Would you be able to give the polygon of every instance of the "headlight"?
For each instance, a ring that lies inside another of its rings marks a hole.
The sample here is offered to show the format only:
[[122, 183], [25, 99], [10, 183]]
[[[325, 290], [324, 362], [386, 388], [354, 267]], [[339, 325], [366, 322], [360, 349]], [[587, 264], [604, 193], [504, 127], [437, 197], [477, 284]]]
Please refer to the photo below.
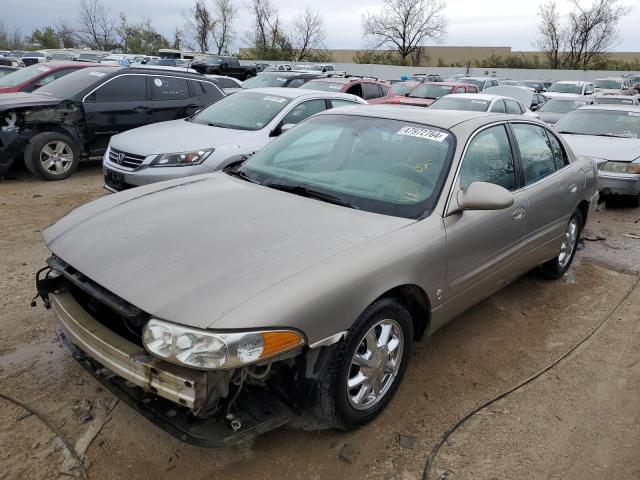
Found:
[[151, 167], [180, 167], [200, 164], [215, 150], [212, 148], [210, 149], [203, 149], [191, 151], [166, 154], [161, 154], [155, 157], [150, 164]]
[[640, 174], [640, 163], [629, 162], [606, 161], [600, 168], [601, 171], [619, 173]]
[[228, 369], [242, 366], [273, 357], [298, 347], [304, 344], [304, 338], [298, 333], [291, 330], [282, 330], [224, 333], [189, 328], [152, 319], [145, 326], [143, 333], [143, 342], [146, 349], [151, 353], [167, 361], [201, 369]]

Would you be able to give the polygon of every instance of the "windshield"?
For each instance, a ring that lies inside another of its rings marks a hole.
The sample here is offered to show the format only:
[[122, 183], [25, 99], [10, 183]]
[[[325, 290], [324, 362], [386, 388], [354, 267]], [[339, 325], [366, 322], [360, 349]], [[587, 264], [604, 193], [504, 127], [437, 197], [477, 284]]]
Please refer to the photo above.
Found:
[[595, 98], [594, 103], [599, 104], [628, 105], [634, 105], [634, 97], [630, 96], [626, 97], [614, 97], [606, 96], [604, 97]]
[[418, 98], [437, 99], [441, 97], [450, 93], [453, 88], [449, 85], [443, 85], [423, 84], [411, 92], [408, 96], [411, 97]]
[[109, 73], [116, 70], [119, 67], [112, 67], [113, 71], [108, 67], [100, 68], [80, 68], [45, 85], [38, 89], [38, 93], [45, 93], [61, 99], [69, 99], [77, 95], [93, 85], [98, 83]]
[[94, 61], [98, 60], [98, 56], [94, 54], [80, 54], [78, 58], [80, 60], [87, 60]]
[[525, 81], [520, 83], [522, 85], [529, 87], [529, 88], [540, 89], [542, 88], [542, 84], [540, 82], [530, 81]]
[[403, 96], [409, 93], [419, 85], [418, 83], [400, 82], [392, 84], [391, 89], [392, 93], [396, 95]]
[[45, 57], [45, 55], [43, 53], [39, 52], [27, 52], [23, 54], [23, 57], [40, 58]]
[[436, 202], [449, 168], [454, 149], [454, 138], [448, 131], [437, 128], [403, 121], [345, 115], [322, 115], [303, 122], [249, 159], [240, 169], [250, 180], [267, 185], [284, 185], [312, 190], [332, 197], [354, 208], [376, 213], [411, 218], [419, 218], [430, 213]]
[[554, 83], [548, 90], [548, 92], [563, 93], [577, 94], [582, 95], [582, 88], [583, 88], [581, 84], [563, 83]]
[[470, 84], [474, 85], [478, 87], [478, 90], [482, 90], [484, 86], [484, 80], [478, 80], [470, 78], [462, 78], [458, 80], [462, 83]]
[[288, 82], [290, 78], [288, 76], [284, 76], [280, 74], [261, 74], [246, 80], [243, 84], [243, 88], [252, 88], [275, 87], [281, 87], [285, 86]]
[[73, 60], [73, 56], [68, 54], [52, 54], [50, 57], [51, 60]]
[[602, 79], [598, 80], [595, 80], [594, 85], [595, 88], [608, 89], [621, 89], [622, 87], [622, 82], [617, 80], [607, 79]]
[[455, 96], [445, 96], [433, 103], [429, 108], [438, 110], [455, 110], [472, 111], [487, 112], [491, 101], [486, 100], [467, 98], [462, 98]]
[[304, 89], [339, 92], [343, 90], [344, 84], [338, 82], [316, 81], [311, 80], [298, 88]]
[[563, 113], [568, 113], [580, 107], [587, 105], [587, 102], [583, 101], [572, 101], [551, 99], [543, 104], [539, 109], [538, 112]]
[[195, 123], [233, 129], [256, 131], [263, 128], [290, 102], [289, 98], [276, 95], [247, 91], [243, 91], [223, 98], [192, 117], [191, 121]]
[[607, 136], [638, 139], [640, 136], [640, 111], [632, 111], [597, 110], [577, 110], [568, 114], [556, 124], [555, 129], [561, 133], [602, 136]]
[[3, 77], [0, 81], [0, 87], [10, 87], [22, 84], [22, 83], [27, 82], [51, 70], [49, 67], [37, 64], [21, 69]]

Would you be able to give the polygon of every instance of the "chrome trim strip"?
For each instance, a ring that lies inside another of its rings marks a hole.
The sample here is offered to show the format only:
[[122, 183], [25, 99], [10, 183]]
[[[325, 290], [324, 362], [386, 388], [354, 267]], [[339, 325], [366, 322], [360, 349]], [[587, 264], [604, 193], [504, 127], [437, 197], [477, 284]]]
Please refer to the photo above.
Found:
[[312, 349], [320, 347], [330, 346], [338, 342], [343, 339], [347, 335], [347, 331], [342, 331], [313, 343], [308, 346]]

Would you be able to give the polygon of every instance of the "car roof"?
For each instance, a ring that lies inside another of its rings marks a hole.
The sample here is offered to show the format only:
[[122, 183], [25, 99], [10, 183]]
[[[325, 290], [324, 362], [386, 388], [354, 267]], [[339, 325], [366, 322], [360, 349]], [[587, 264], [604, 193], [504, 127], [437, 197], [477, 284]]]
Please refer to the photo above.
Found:
[[566, 84], [583, 85], [587, 83], [591, 83], [592, 82], [583, 81], [579, 81], [566, 80], [562, 81], [557, 81], [553, 83], [564, 84]]
[[345, 94], [338, 92], [329, 92], [310, 89], [304, 89], [281, 87], [264, 87], [262, 88], [252, 88], [243, 90], [243, 93], [247, 92], [251, 92], [264, 94], [275, 95], [292, 99], [307, 96], [317, 96], [320, 92], [324, 95], [336, 95], [343, 98]]
[[47, 61], [33, 65], [45, 66], [52, 70], [57, 70], [69, 68], [79, 68], [98, 67], [101, 65], [98, 63], [85, 62], [63, 61]]
[[499, 79], [495, 77], [481, 76], [465, 76], [460, 78], [460, 79], [464, 79], [464, 78], [476, 80], [490, 80], [488, 79], [495, 80], [499, 80]]
[[289, 71], [269, 71], [267, 72], [261, 72], [259, 76], [275, 76], [285, 78], [295, 78], [314, 77], [318, 77], [318, 74], [313, 72]]
[[479, 100], [491, 101], [497, 99], [505, 99], [516, 100], [512, 98], [502, 95], [498, 95], [479, 93], [462, 93], [460, 94], [455, 94], [454, 98], [474, 99]]
[[608, 77], [602, 77], [595, 79], [598, 80], [624, 80], [624, 77], [618, 76], [610, 76]]
[[361, 81], [366, 81], [376, 83], [386, 83], [377, 79], [368, 77], [352, 76], [354, 77], [334, 76], [329, 77], [319, 77], [313, 81], [320, 81], [328, 83], [336, 83], [347, 84], [352, 82]]
[[638, 99], [638, 95], [632, 95], [616, 94], [612, 95], [602, 94], [598, 94], [593, 97], [595, 99], [600, 99], [604, 98], [604, 99], [608, 98], [621, 99]]
[[640, 106], [627, 105], [613, 104], [598, 104], [594, 105], [587, 105], [579, 108], [578, 110], [599, 110], [618, 111], [640, 113]]
[[326, 110], [318, 115], [336, 114], [362, 116], [425, 124], [445, 129], [449, 129], [461, 123], [472, 120], [485, 117], [494, 121], [499, 117], [503, 117], [511, 119], [520, 118], [522, 116], [512, 115], [497, 115], [492, 113], [468, 111], [448, 110], [430, 110], [423, 107], [388, 105], [381, 104], [377, 105], [368, 105], [346, 106], [335, 109]]

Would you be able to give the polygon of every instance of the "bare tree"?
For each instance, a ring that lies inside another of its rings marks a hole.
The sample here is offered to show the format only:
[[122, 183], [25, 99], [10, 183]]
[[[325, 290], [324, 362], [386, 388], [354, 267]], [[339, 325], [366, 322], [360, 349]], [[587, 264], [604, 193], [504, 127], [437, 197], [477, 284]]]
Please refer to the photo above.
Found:
[[573, 8], [564, 25], [558, 13], [555, 1], [553, 0], [540, 8], [541, 22], [538, 27], [540, 36], [535, 45], [545, 54], [551, 68], [558, 68], [587, 69], [590, 65], [599, 60], [618, 43], [620, 36], [618, 28], [619, 21], [629, 12], [629, 8], [620, 4], [620, 0], [596, 0], [588, 7], [583, 6], [580, 0], [572, 0]]
[[619, 0], [597, 0], [589, 7], [583, 7], [578, 0], [573, 0], [574, 8], [569, 15], [569, 22], [567, 40], [567, 63], [573, 68], [587, 69], [590, 63], [596, 60], [609, 51], [619, 42], [618, 22], [629, 13], [629, 8], [619, 4]]
[[171, 48], [178, 50], [180, 50], [182, 46], [184, 35], [182, 30], [177, 26], [176, 26], [174, 30], [173, 36], [173, 40]]
[[191, 9], [189, 9], [185, 15], [185, 26], [184, 31], [187, 32], [187, 40], [196, 48], [201, 52], [205, 52], [209, 51], [210, 41], [210, 36], [214, 26], [213, 18], [204, 1], [202, 0], [195, 0]]
[[253, 30], [248, 33], [245, 39], [250, 46], [254, 57], [264, 59], [291, 59], [292, 51], [291, 43], [285, 33], [279, 18], [278, 10], [271, 2], [271, 0], [251, 0], [247, 7], [253, 18]]
[[362, 27], [364, 36], [374, 49], [387, 48], [394, 48], [400, 56], [403, 63], [428, 40], [439, 42], [445, 37], [447, 28], [447, 20], [443, 13], [445, 6], [445, 0], [384, 0], [382, 11], [378, 14], [367, 13], [362, 19]]
[[75, 32], [76, 38], [79, 44], [97, 50], [109, 50], [115, 47], [116, 43], [114, 34], [115, 30], [115, 19], [106, 6], [99, 0], [79, 0], [78, 9], [77, 27]]
[[215, 0], [214, 5], [214, 12], [215, 22], [212, 35], [215, 46], [219, 55], [226, 52], [229, 48], [234, 37], [233, 23], [237, 17], [238, 11], [237, 7], [234, 6], [232, 0]]
[[312, 50], [319, 50], [324, 48], [324, 44], [327, 35], [325, 31], [323, 18], [319, 12], [308, 6], [292, 19], [290, 30], [290, 34], [294, 57], [296, 61], [308, 60], [313, 53]]
[[539, 14], [541, 18], [540, 24], [538, 26], [538, 30], [540, 37], [534, 44], [539, 50], [543, 52], [549, 64], [550, 68], [555, 69], [559, 68], [561, 64], [561, 49], [564, 45], [565, 41], [565, 34], [560, 22], [560, 18], [555, 1], [550, 2], [540, 6]]
[[23, 47], [23, 37], [21, 29], [18, 27], [16, 27], [11, 31], [7, 29], [4, 23], [0, 19], [0, 48], [12, 50], [16, 50]]
[[75, 33], [73, 27], [66, 22], [61, 20], [56, 27], [56, 31], [61, 43], [63, 48], [73, 48], [77, 46], [76, 42]]

